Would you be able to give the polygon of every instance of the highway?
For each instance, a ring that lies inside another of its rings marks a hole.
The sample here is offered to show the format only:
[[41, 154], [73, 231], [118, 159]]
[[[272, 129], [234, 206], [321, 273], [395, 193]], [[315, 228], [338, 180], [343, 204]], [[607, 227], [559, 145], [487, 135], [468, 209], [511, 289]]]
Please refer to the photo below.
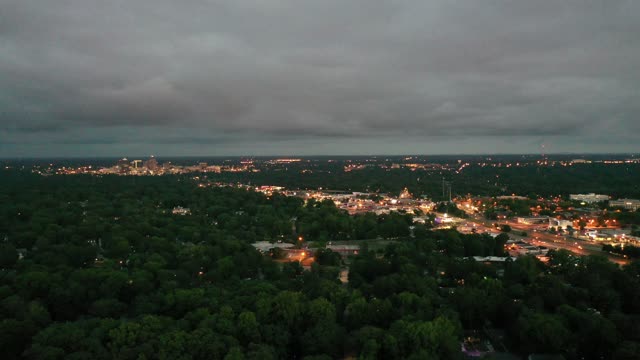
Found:
[[[604, 255], [611, 261], [621, 266], [626, 265], [630, 262], [627, 258], [601, 251], [601, 246], [585, 240], [559, 235], [555, 235], [544, 231], [539, 231], [535, 230], [541, 225], [527, 225], [505, 220], [497, 221], [487, 220], [476, 214], [471, 216], [469, 223], [475, 224], [479, 231], [497, 231], [492, 225], [496, 222], [509, 225], [513, 231], [509, 234], [511, 238], [518, 240], [522, 239], [530, 242], [535, 245], [548, 247], [550, 249], [565, 249], [582, 256], [591, 255]], [[518, 233], [523, 231], [527, 232], [527, 236], [521, 236]]]

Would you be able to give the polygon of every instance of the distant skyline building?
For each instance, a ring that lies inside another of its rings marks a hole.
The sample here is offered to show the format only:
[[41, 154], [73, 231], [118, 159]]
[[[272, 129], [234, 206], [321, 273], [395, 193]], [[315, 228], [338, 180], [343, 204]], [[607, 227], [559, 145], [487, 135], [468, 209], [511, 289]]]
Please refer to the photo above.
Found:
[[130, 168], [130, 164], [127, 158], [123, 158], [117, 161], [117, 168], [120, 174], [121, 173], [125, 173]]
[[143, 166], [147, 168], [148, 170], [152, 171], [156, 171], [158, 168], [158, 162], [153, 155], [148, 160], [144, 162]]

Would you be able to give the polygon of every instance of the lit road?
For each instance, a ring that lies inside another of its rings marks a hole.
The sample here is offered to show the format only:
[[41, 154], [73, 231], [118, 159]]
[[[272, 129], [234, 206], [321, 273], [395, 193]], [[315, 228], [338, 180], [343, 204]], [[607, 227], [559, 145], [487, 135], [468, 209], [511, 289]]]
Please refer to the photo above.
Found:
[[556, 235], [542, 231], [535, 231], [532, 229], [536, 226], [529, 226], [512, 222], [507, 223], [514, 229], [520, 231], [528, 231], [529, 237], [533, 240], [535, 244], [549, 247], [555, 249], [565, 249], [584, 256], [589, 255], [604, 255], [611, 261], [620, 265], [627, 265], [630, 261], [623, 257], [604, 252], [601, 249], [601, 245], [580, 239], [560, 235]]
[[[535, 227], [541, 227], [538, 225], [526, 225], [504, 220], [500, 221], [494, 221], [482, 219], [477, 215], [473, 217], [473, 222], [477, 225], [479, 231], [487, 231], [491, 230], [496, 231], [493, 227], [493, 223], [497, 222], [507, 224], [516, 232], [510, 232], [510, 237], [518, 239], [527, 239], [535, 245], [548, 247], [550, 249], [565, 249], [582, 256], [591, 255], [604, 255], [611, 261], [619, 265], [627, 265], [630, 261], [625, 258], [608, 253], [602, 251], [600, 245], [589, 242], [581, 239], [569, 238], [560, 235], [556, 235], [543, 231], [535, 231]], [[528, 235], [523, 237], [517, 234], [518, 231], [525, 231]]]

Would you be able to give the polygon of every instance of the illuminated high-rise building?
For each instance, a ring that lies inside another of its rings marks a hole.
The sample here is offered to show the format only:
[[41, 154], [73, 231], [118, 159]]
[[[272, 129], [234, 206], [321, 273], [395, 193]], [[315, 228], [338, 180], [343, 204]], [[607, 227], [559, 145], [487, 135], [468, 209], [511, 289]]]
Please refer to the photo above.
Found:
[[152, 155], [146, 162], [145, 160], [144, 167], [151, 171], [156, 171], [158, 168], [158, 163], [155, 157]]

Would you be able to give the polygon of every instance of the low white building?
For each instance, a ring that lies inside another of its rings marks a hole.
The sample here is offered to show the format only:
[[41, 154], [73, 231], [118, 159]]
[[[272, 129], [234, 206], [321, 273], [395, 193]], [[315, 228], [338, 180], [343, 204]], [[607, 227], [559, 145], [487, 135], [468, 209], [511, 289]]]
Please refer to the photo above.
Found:
[[286, 249], [294, 247], [294, 245], [289, 243], [281, 243], [283, 242], [276, 243], [272, 243], [268, 241], [258, 241], [260, 242], [253, 243], [252, 246], [258, 250], [262, 252], [267, 252], [272, 249], [277, 248]]
[[531, 217], [532, 216], [528, 217], [517, 217], [516, 220], [518, 223], [531, 225], [536, 224], [546, 224], [550, 221], [548, 216]]
[[496, 199], [501, 200], [528, 200], [529, 198], [525, 196], [511, 195], [505, 195], [501, 196], [497, 196]]
[[640, 208], [640, 200], [634, 199], [619, 199], [617, 200], [610, 200], [609, 202], [609, 206], [612, 207], [622, 207], [622, 208], [630, 210], [635, 211], [639, 208]]
[[172, 214], [179, 215], [189, 215], [191, 214], [191, 210], [189, 208], [185, 208], [180, 206], [177, 206], [172, 209]]
[[480, 262], [504, 262], [508, 260], [509, 260], [513, 261], [517, 259], [514, 257], [507, 257], [487, 256], [486, 257], [480, 256], [474, 256], [472, 257], [475, 261]]
[[561, 220], [553, 218], [549, 218], [549, 227], [554, 227], [560, 229], [560, 228], [565, 230], [569, 227], [573, 227], [573, 222], [570, 220]]
[[570, 194], [569, 196], [570, 200], [581, 201], [581, 202], [590, 203], [594, 203], [599, 202], [606, 201], [610, 199], [610, 196], [601, 194], [590, 193], [588, 194]]

